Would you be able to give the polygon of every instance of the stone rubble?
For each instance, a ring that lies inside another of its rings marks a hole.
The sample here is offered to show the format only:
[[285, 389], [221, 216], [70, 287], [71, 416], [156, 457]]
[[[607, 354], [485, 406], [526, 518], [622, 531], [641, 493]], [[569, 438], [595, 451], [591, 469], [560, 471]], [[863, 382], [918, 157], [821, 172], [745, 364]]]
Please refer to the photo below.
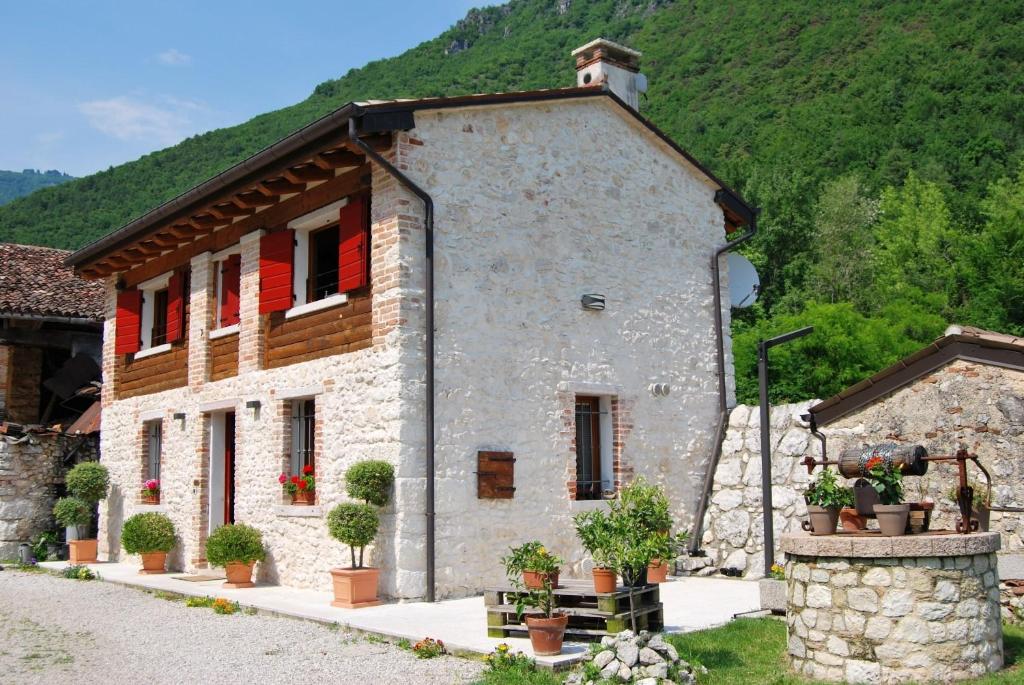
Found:
[[[703, 667], [694, 667], [680, 658], [674, 647], [663, 639], [662, 635], [643, 631], [638, 634], [625, 630], [613, 636], [603, 636], [598, 650], [588, 656], [598, 671], [602, 680], [640, 685], [692, 685], [696, 683], [695, 670], [707, 673]], [[583, 672], [579, 671], [567, 677], [566, 685], [594, 685], [594, 680], [586, 680]], [[675, 673], [675, 679], [670, 678], [670, 672]]]

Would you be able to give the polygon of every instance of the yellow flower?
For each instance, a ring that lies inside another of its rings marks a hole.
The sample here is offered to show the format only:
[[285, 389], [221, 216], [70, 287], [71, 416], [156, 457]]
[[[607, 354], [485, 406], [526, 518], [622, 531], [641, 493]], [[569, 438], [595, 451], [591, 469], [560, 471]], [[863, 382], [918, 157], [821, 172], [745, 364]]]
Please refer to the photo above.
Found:
[[540, 547], [538, 551], [539, 555], [543, 556], [547, 555], [547, 552], [545, 548], [544, 547]]

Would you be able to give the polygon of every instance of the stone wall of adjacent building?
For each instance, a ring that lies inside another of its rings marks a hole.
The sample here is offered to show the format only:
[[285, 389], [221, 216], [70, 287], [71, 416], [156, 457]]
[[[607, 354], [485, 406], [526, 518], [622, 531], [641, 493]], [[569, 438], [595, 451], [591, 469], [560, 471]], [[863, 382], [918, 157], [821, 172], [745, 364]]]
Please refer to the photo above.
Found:
[[[1024, 372], [984, 364], [955, 361], [903, 388], [823, 428], [830, 458], [836, 458], [845, 449], [886, 442], [924, 445], [930, 454], [953, 454], [960, 445], [977, 455], [993, 478], [993, 505], [1024, 507]], [[703, 546], [717, 567], [738, 568], [753, 578], [763, 575], [763, 540], [759, 408], [739, 406], [733, 410], [714, 484], [713, 496], [704, 523]], [[799, 462], [807, 454], [819, 460], [822, 448], [800, 418], [815, 401], [772, 407], [772, 488], [775, 541], [784, 533], [798, 530], [806, 512], [802, 494], [811, 477]], [[957, 482], [956, 464], [931, 463], [925, 477], [905, 480], [907, 501], [935, 500], [932, 528], [954, 529], [959, 510], [947, 494]], [[991, 512], [991, 530], [1001, 533], [1003, 554], [1024, 554], [1024, 514]], [[970, 464], [968, 470], [982, 483], [984, 477]]]
[[77, 457], [83, 459], [96, 458], [91, 439], [45, 434], [24, 434], [19, 437], [0, 436], [0, 559], [17, 559], [19, 544], [32, 541], [38, 534], [55, 528], [52, 511], [56, 495], [66, 472], [61, 459], [79, 442], [83, 442], [82, 448], [77, 451]]

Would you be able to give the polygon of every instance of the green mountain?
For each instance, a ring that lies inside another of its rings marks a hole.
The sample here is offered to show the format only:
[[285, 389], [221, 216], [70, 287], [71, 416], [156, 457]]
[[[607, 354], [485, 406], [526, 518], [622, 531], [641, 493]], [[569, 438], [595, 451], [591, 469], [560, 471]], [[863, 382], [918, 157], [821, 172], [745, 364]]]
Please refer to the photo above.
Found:
[[[935, 336], [949, 320], [1024, 333], [1024, 172], [1024, 40], [1024, 4], [1011, 0], [976, 3], [943, 0], [930, 3], [857, 0], [842, 3], [797, 1], [513, 0], [505, 5], [472, 11], [447, 32], [396, 57], [377, 61], [318, 86], [307, 100], [236, 126], [203, 134], [132, 162], [0, 206], [0, 239], [72, 248], [84, 245], [347, 101], [555, 87], [575, 84], [570, 50], [600, 35], [640, 49], [651, 89], [641, 107], [645, 114], [762, 210], [759, 236], [745, 251], [760, 269], [763, 289], [759, 304], [736, 315], [734, 331], [741, 398], [751, 399], [751, 341], [795, 323], [814, 323], [821, 331], [792, 345], [792, 357], [772, 395], [776, 399], [829, 394]], [[851, 344], [873, 331], [866, 344]]]
[[74, 179], [74, 177], [55, 170], [50, 170], [44, 172], [32, 169], [26, 169], [20, 172], [0, 170], [0, 206], [19, 197], [25, 196], [39, 189], [58, 185]]

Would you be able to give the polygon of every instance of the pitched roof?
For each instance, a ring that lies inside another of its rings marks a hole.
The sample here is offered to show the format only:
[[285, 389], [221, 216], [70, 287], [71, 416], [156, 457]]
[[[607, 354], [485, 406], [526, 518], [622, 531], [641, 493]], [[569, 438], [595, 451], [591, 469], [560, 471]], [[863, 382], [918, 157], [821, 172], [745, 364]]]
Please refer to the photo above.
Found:
[[66, 317], [102, 320], [104, 309], [104, 288], [101, 282], [87, 280], [78, 276], [64, 262], [71, 252], [52, 248], [0, 242], [0, 264], [4, 265], [0, 271], [0, 316], [15, 317], [19, 315]]
[[967, 326], [951, 325], [945, 330], [945, 335], [917, 352], [866, 379], [811, 407], [809, 411], [817, 426], [824, 426], [848, 414], [929, 374], [948, 363], [957, 359], [1024, 371], [1024, 338]]

